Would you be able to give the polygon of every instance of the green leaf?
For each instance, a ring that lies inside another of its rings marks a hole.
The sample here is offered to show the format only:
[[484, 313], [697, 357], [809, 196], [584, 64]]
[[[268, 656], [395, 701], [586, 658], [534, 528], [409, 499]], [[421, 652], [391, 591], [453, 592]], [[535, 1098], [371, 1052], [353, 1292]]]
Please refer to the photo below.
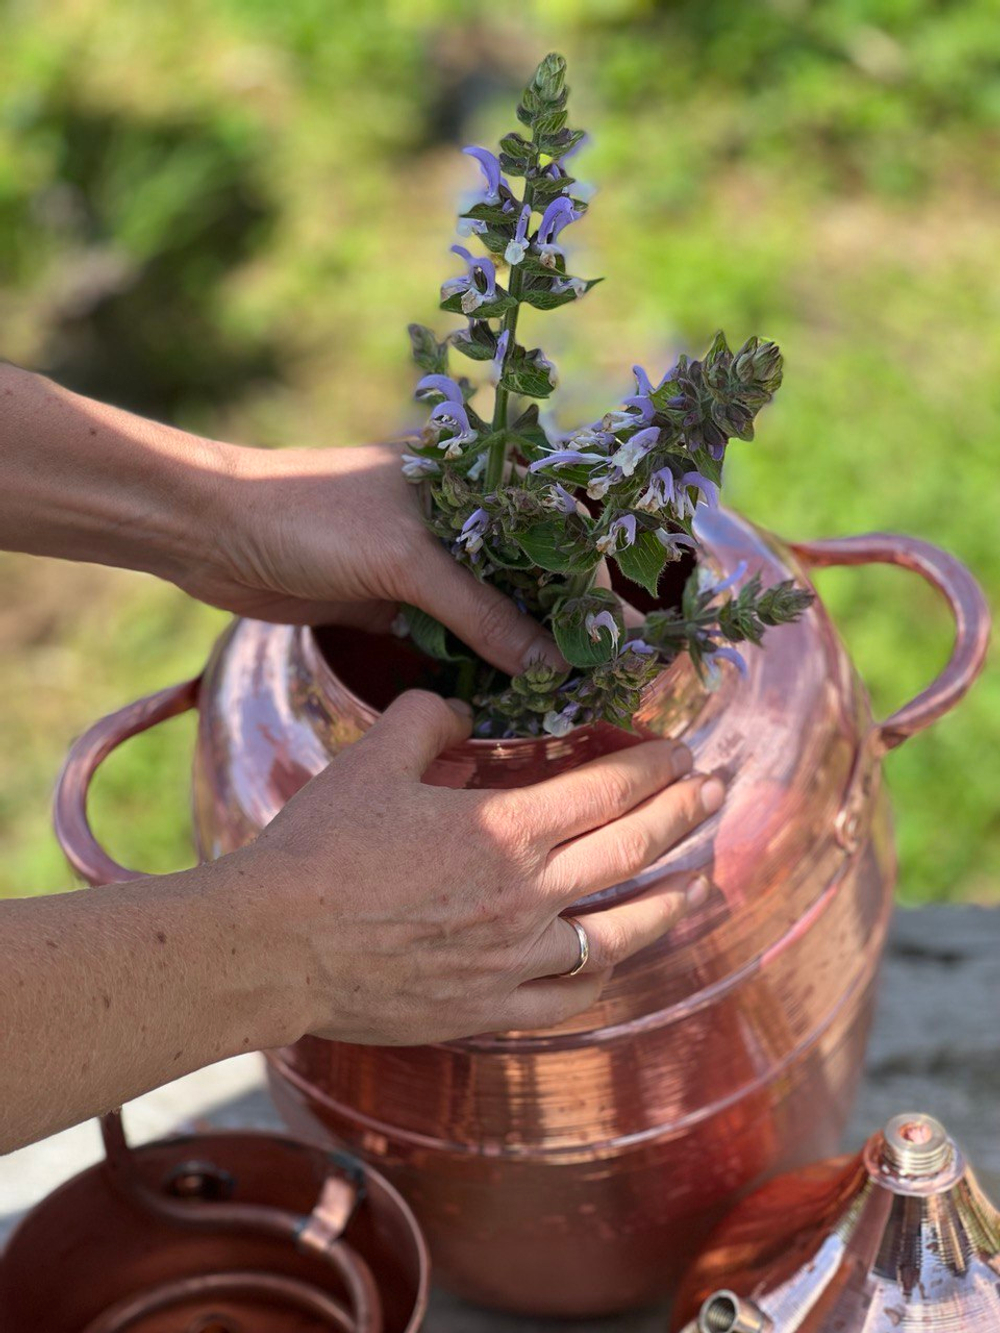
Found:
[[511, 238], [512, 231], [504, 232], [488, 227], [485, 232], [481, 233], [478, 238], [491, 253], [498, 254], [504, 254]]
[[541, 114], [535, 118], [533, 129], [539, 138], [557, 133], [565, 127], [568, 114], [566, 110], [561, 110]]
[[451, 344], [460, 352], [472, 360], [485, 361], [491, 360], [495, 355], [497, 343], [496, 336], [484, 321], [474, 320], [467, 330], [458, 330], [450, 336]]
[[[536, 288], [525, 291], [521, 299], [535, 308], [541, 310], [553, 309], [578, 299], [576, 293], [571, 290], [559, 293], [554, 293], [550, 290]], [[603, 279], [595, 279], [586, 281], [583, 295]]]
[[538, 157], [538, 147], [518, 133], [512, 132], [503, 136], [500, 141], [500, 147], [501, 153], [526, 162], [530, 164]]
[[448, 645], [448, 632], [444, 625], [423, 611], [413, 606], [404, 604], [402, 608], [409, 630], [410, 637], [419, 649], [427, 655], [442, 661], [464, 661], [471, 660], [470, 654], [452, 652]]
[[604, 626], [599, 630], [595, 641], [586, 627], [587, 613], [599, 614], [604, 611], [610, 611], [621, 635], [625, 632], [619, 599], [611, 591], [595, 589], [583, 597], [570, 599], [557, 606], [552, 618], [553, 633], [560, 651], [571, 665], [581, 668], [592, 667], [609, 660], [615, 655], [617, 646], [613, 635]]
[[[523, 355], [519, 357], [515, 354], [514, 358], [509, 356], [499, 383], [501, 387], [513, 393], [539, 399], [548, 397], [555, 387], [549, 370], [546, 366], [538, 364], [530, 355]], [[523, 350], [518, 348], [515, 352]]]
[[413, 359], [419, 367], [429, 373], [447, 374], [447, 343], [439, 343], [430, 329], [417, 323], [412, 323], [408, 327]]
[[[473, 313], [477, 319], [486, 319], [499, 317], [516, 304], [515, 299], [505, 292], [498, 288], [496, 299], [484, 303], [477, 307]], [[452, 313], [464, 313], [461, 303], [462, 293], [456, 293], [440, 304], [442, 310]]]
[[638, 534], [633, 544], [617, 552], [614, 558], [621, 573], [632, 581], [642, 586], [652, 595], [656, 595], [660, 575], [667, 558], [667, 552], [651, 531], [643, 531]]
[[581, 130], [569, 130], [564, 128], [554, 133], [538, 135], [538, 147], [542, 152], [554, 158], [558, 158], [566, 154], [585, 137], [585, 132]]
[[505, 212], [501, 205], [480, 202], [474, 205], [467, 211], [459, 216], [468, 219], [484, 221], [495, 226], [509, 226], [513, 229], [516, 225], [519, 211]]
[[579, 539], [582, 533], [573, 533], [564, 522], [555, 517], [550, 521], [537, 523], [522, 533], [515, 534], [518, 544], [537, 566], [550, 572], [559, 573], [583, 573], [597, 564], [598, 554], [591, 549], [581, 548]]
[[[541, 175], [534, 178], [533, 187], [532, 202], [536, 211], [543, 212], [546, 206], [555, 198], [569, 190], [572, 185], [576, 184], [576, 179], [569, 176], [555, 178]], [[579, 209], [581, 201], [573, 200], [574, 208]]]

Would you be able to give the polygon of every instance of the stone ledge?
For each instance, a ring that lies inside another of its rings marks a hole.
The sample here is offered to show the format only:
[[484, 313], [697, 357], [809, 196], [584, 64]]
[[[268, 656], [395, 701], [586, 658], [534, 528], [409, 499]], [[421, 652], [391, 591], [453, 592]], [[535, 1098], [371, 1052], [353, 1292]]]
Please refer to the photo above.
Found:
[[[996, 1109], [1000, 1101], [1000, 1061], [998, 1055], [997, 998], [1000, 994], [1000, 910], [950, 906], [897, 911], [890, 938], [865, 1076], [844, 1146], [854, 1148], [894, 1113], [915, 1109], [937, 1115], [964, 1147], [988, 1190], [1000, 1198], [1000, 1153]], [[281, 1128], [263, 1087], [259, 1057], [248, 1055], [214, 1066], [142, 1097], [128, 1107], [128, 1129], [139, 1142], [180, 1128]], [[0, 1160], [0, 1244], [22, 1211], [64, 1179], [100, 1158], [97, 1124], [82, 1125]], [[664, 1333], [666, 1316], [663, 1309], [598, 1321], [538, 1321], [477, 1310], [436, 1291], [423, 1333]]]

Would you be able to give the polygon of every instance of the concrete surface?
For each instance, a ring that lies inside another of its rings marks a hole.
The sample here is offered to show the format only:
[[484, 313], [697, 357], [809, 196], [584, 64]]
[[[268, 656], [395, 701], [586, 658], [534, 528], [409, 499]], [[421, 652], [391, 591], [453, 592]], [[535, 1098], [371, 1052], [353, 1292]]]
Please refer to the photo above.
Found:
[[[1000, 1197], [1000, 909], [942, 907], [899, 912], [894, 923], [864, 1082], [844, 1146], [854, 1148], [891, 1115], [910, 1109], [935, 1114], [962, 1144], [994, 1197]], [[264, 1091], [259, 1056], [245, 1055], [184, 1078], [129, 1105], [128, 1130], [137, 1142], [161, 1136], [179, 1127], [281, 1127]], [[95, 1122], [74, 1128], [0, 1160], [0, 1244], [23, 1211], [68, 1176], [97, 1160], [101, 1154]], [[556, 1322], [519, 1319], [476, 1310], [436, 1291], [424, 1333], [664, 1333], [665, 1311], [647, 1311], [612, 1320]]]

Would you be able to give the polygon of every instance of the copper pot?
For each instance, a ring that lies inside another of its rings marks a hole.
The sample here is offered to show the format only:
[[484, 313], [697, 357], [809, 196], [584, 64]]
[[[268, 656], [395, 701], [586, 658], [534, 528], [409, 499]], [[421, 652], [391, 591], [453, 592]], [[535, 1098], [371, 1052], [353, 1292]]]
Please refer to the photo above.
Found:
[[996, 1333], [1000, 1328], [1000, 1212], [984, 1195], [957, 1145], [935, 1119], [919, 1113], [894, 1116], [858, 1155], [824, 1162], [773, 1181], [743, 1201], [716, 1231], [686, 1279], [676, 1305], [674, 1327], [690, 1333], [902, 1333], [915, 1329], [927, 1333]]
[[[708, 902], [660, 943], [618, 969], [598, 1005], [556, 1030], [503, 1034], [418, 1048], [356, 1047], [309, 1038], [269, 1056], [273, 1094], [291, 1124], [316, 1127], [382, 1168], [407, 1196], [427, 1232], [439, 1277], [461, 1295], [513, 1310], [552, 1315], [604, 1314], [667, 1294], [709, 1228], [747, 1185], [833, 1150], [851, 1104], [863, 1053], [891, 901], [895, 865], [881, 755], [952, 708], [981, 669], [988, 636], [988, 611], [973, 578], [955, 559], [913, 538], [879, 535], [789, 546], [725, 511], [702, 511], [700, 534], [720, 572], [730, 573], [743, 558], [769, 582], [791, 576], [807, 582], [809, 566], [887, 562], [914, 570], [943, 592], [957, 621], [953, 658], [934, 684], [883, 723], [873, 722], [867, 695], [820, 603], [795, 625], [772, 631], [765, 650], [749, 652], [749, 679], [730, 678], [708, 695], [685, 658], [672, 665], [648, 691], [636, 722], [647, 733], [684, 737], [703, 770], [724, 770], [730, 789], [721, 813], [644, 875], [586, 901], [582, 909], [638, 891], [669, 870], [706, 866], [716, 887]], [[379, 705], [406, 681], [404, 662], [390, 641], [240, 620], [222, 637], [202, 679], [141, 701], [102, 721], [76, 744], [64, 771], [56, 809], [57, 832], [73, 865], [87, 880], [129, 877], [96, 843], [85, 821], [85, 791], [93, 768], [116, 743], [195, 703], [201, 712], [193, 779], [196, 835], [201, 856], [214, 857], [247, 843], [301, 785], [370, 726]], [[464, 743], [435, 761], [425, 780], [449, 786], [504, 787], [530, 783], [632, 739], [607, 727], [589, 727], [559, 739]]]
[[270, 1134], [226, 1132], [174, 1138], [129, 1149], [117, 1114], [102, 1122], [107, 1159], [70, 1180], [33, 1209], [16, 1229], [0, 1259], [0, 1327], [6, 1333], [346, 1333], [417, 1333], [426, 1309], [429, 1277], [426, 1246], [408, 1205], [377, 1172], [348, 1157]]

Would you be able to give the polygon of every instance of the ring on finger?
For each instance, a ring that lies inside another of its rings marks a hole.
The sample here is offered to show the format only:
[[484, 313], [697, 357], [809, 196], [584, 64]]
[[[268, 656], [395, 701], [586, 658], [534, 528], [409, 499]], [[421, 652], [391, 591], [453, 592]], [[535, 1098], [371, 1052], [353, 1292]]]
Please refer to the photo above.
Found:
[[561, 975], [567, 978], [576, 976], [583, 970], [589, 960], [590, 954], [590, 943], [586, 930], [576, 918], [568, 916], [563, 918], [576, 932], [579, 945], [579, 957], [577, 963], [569, 970]]

